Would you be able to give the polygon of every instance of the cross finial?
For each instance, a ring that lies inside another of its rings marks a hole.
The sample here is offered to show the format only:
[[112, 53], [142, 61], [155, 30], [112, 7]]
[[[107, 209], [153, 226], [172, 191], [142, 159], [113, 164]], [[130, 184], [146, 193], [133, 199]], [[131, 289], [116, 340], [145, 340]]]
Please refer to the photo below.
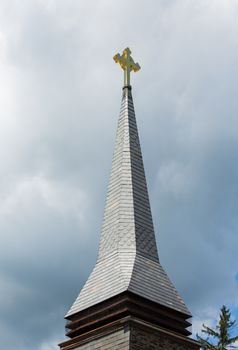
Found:
[[113, 58], [116, 63], [119, 63], [121, 67], [124, 71], [124, 86], [130, 86], [130, 74], [132, 70], [135, 72], [139, 71], [140, 70], [140, 66], [139, 64], [134, 62], [133, 58], [131, 56], [131, 52], [129, 48], [125, 48], [121, 56], [119, 53], [114, 56]]

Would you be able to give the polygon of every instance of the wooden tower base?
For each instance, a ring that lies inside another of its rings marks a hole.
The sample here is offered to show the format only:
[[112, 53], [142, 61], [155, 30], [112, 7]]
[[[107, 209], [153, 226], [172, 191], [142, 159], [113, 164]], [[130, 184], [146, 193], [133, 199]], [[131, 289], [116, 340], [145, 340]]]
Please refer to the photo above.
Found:
[[61, 350], [88, 350], [92, 349], [111, 350], [199, 350], [199, 343], [189, 338], [190, 332], [187, 328], [190, 324], [184, 315], [174, 310], [159, 305], [127, 292], [110, 299], [72, 316], [68, 318], [66, 329], [66, 335], [71, 339], [59, 344]]

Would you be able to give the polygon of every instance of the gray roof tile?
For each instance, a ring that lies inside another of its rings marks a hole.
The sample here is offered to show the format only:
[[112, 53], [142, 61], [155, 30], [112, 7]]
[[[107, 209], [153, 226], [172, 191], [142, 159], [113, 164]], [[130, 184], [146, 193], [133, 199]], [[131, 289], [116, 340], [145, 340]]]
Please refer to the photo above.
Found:
[[190, 316], [189, 311], [173, 285], [164, 271], [159, 261], [149, 200], [145, 175], [131, 92], [129, 88], [124, 88], [118, 125], [116, 141], [106, 203], [97, 263], [86, 283], [66, 316], [69, 316], [118, 294], [124, 291], [129, 291], [153, 301], [181, 312]]

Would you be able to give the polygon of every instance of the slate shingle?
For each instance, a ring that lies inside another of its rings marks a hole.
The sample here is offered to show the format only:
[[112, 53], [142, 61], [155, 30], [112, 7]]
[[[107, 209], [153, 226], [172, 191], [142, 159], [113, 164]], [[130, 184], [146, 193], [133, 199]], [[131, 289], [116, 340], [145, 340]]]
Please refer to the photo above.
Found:
[[97, 263], [82, 290], [66, 316], [69, 316], [118, 294], [124, 291], [129, 291], [153, 301], [179, 311], [186, 315], [190, 315], [189, 311], [173, 285], [164, 271], [159, 261], [150, 206], [138, 133], [131, 91], [129, 88], [124, 88], [119, 119], [111, 173], [109, 184], [102, 229]]

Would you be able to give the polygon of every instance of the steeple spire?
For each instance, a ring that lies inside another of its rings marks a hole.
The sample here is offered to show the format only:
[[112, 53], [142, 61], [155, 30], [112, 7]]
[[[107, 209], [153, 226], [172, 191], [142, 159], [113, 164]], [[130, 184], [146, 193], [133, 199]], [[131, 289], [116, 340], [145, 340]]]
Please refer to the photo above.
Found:
[[121, 108], [118, 124], [117, 134], [107, 198], [99, 250], [99, 260], [103, 259], [107, 256], [114, 253], [130, 253], [134, 254], [138, 253], [154, 261], [158, 261], [158, 257], [150, 206], [144, 170], [138, 133], [135, 116], [131, 90], [129, 87], [124, 87], [123, 92]]
[[[66, 316], [68, 317], [123, 292], [128, 291], [154, 302], [178, 311], [187, 315], [191, 315], [184, 303], [167, 276], [159, 262], [152, 219], [147, 187], [141, 151], [131, 91], [128, 78], [123, 88], [123, 92], [111, 173], [104, 216], [97, 263], [89, 278], [78, 297]], [[131, 71], [134, 66], [134, 61], [128, 64], [129, 56], [126, 56], [125, 70]], [[117, 58], [121, 65], [124, 59], [122, 54], [123, 58]], [[125, 49], [124, 53], [130, 54], [130, 49]]]

